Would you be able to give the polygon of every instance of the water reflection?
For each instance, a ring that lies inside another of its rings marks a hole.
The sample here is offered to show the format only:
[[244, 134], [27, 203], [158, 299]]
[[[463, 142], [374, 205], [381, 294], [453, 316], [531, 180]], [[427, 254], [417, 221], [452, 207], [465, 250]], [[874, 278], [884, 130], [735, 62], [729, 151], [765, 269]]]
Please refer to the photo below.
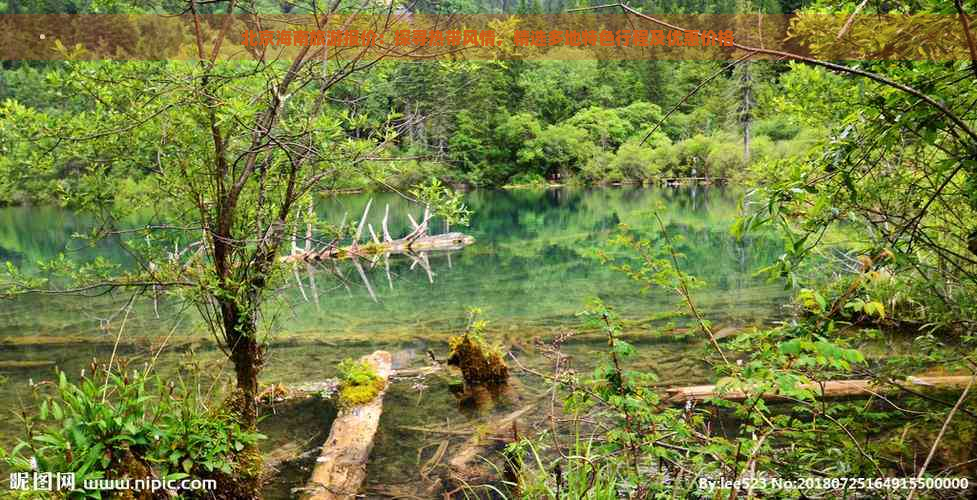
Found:
[[[489, 320], [515, 326], [569, 323], [588, 298], [598, 296], [630, 316], [643, 317], [673, 306], [672, 297], [664, 292], [638, 297], [636, 287], [592, 257], [622, 222], [640, 235], [652, 235], [657, 229], [652, 212], [660, 213], [683, 258], [682, 269], [704, 280], [707, 286], [696, 293], [713, 314], [767, 316], [782, 291], [752, 276], [759, 267], [770, 264], [783, 249], [779, 241], [767, 235], [737, 241], [727, 233], [736, 209], [736, 194], [720, 188], [693, 187], [656, 189], [581, 189], [474, 191], [465, 197], [473, 213], [469, 227], [457, 229], [473, 236], [477, 243], [458, 252], [424, 255], [422, 259], [400, 255], [377, 262], [362, 262], [363, 281], [353, 263], [337, 263], [335, 275], [301, 276], [301, 289], [293, 276], [277, 296], [287, 309], [278, 326], [288, 331], [318, 332], [329, 337], [354, 332], [425, 330], [462, 322], [467, 307], [480, 306]], [[70, 235], [85, 230], [85, 220], [68, 211], [46, 208], [0, 208], [0, 248], [5, 256], [26, 265], [81, 246]], [[0, 335], [75, 335], [96, 331], [98, 322], [68, 311], [83, 309], [104, 318], [120, 298], [81, 302], [71, 297], [46, 298], [26, 297], [13, 302], [0, 317]], [[422, 209], [391, 193], [325, 198], [315, 205], [320, 218], [337, 223], [345, 216], [356, 219], [371, 198], [375, 207], [390, 206], [390, 234], [408, 234], [411, 229], [406, 213], [420, 219]], [[99, 256], [124, 263], [125, 255], [108, 242], [98, 247], [77, 249], [73, 255], [81, 260]], [[139, 332], [154, 336], [166, 328], [163, 322], [146, 321]], [[366, 222], [379, 228], [385, 211], [373, 210]]]

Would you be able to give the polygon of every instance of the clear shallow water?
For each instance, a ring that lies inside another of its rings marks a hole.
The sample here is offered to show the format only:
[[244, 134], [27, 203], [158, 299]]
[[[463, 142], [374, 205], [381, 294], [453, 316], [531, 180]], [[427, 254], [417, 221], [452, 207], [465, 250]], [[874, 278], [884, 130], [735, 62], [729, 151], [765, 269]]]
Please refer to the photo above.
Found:
[[[337, 361], [383, 348], [393, 352], [398, 365], [424, 365], [427, 348], [443, 354], [447, 336], [461, 330], [468, 307], [480, 307], [490, 324], [489, 337], [508, 346], [527, 347], [532, 336], [544, 337], [562, 328], [579, 326], [576, 316], [589, 298], [599, 297], [635, 322], [631, 330], [640, 353], [636, 363], [677, 384], [702, 379], [707, 369], [683, 358], [682, 351], [700, 348], [692, 344], [664, 341], [651, 333], [662, 321], [640, 322], [675, 308], [675, 295], [661, 290], [643, 296], [624, 276], [599, 264], [593, 256], [621, 222], [646, 235], [658, 229], [652, 213], [658, 211], [684, 257], [681, 267], [707, 283], [694, 294], [705, 315], [724, 325], [756, 324], [777, 316], [785, 293], [780, 284], [768, 284], [752, 275], [783, 252], [781, 242], [763, 234], [737, 243], [727, 232], [736, 212], [736, 194], [730, 190], [700, 188], [638, 189], [475, 191], [466, 196], [473, 213], [469, 228], [452, 228], [475, 236], [476, 243], [460, 252], [431, 256], [433, 284], [424, 270], [405, 257], [392, 258], [389, 283], [382, 263], [367, 272], [376, 302], [353, 267], [343, 266], [344, 281], [323, 270], [315, 274], [319, 299], [316, 305], [308, 288], [305, 299], [293, 280], [277, 292], [268, 316], [274, 318], [279, 331], [274, 335], [262, 381], [293, 383], [329, 378]], [[129, 297], [120, 293], [96, 297], [28, 296], [0, 303], [0, 374], [8, 379], [0, 387], [2, 405], [15, 410], [25, 403], [26, 381], [50, 378], [53, 364], [75, 374], [95, 357], [108, 357], [122, 321], [117, 312]], [[404, 425], [442, 425], [475, 417], [459, 410], [443, 383], [419, 392], [415, 388], [394, 386], [371, 467], [371, 481], [394, 483], [416, 477], [416, 450], [431, 443], [429, 437], [397, 429]], [[161, 370], [184, 371], [189, 352], [212, 373], [226, 371], [224, 362], [191, 312], [180, 313], [176, 304], [161, 303], [157, 320], [150, 300], [139, 300], [127, 321], [120, 352], [137, 364], [148, 360], [170, 332], [174, 332], [159, 364]], [[80, 261], [101, 256], [124, 263], [127, 258], [109, 243], [97, 248], [81, 248], [70, 236], [86, 228], [84, 219], [62, 209], [21, 207], [0, 209], [0, 258], [30, 268], [33, 261], [52, 258], [67, 249]], [[325, 199], [316, 207], [320, 215], [336, 222], [346, 213], [355, 220], [371, 196], [374, 200], [371, 223], [379, 229], [384, 206], [389, 203], [394, 237], [407, 231], [406, 211], [417, 217], [421, 210], [390, 194], [371, 194]], [[328, 422], [266, 419], [272, 449], [314, 436], [328, 426]], [[589, 365], [600, 346], [599, 338], [566, 346], [578, 364]], [[0, 444], [9, 445], [18, 428], [13, 418], [0, 420]], [[35, 366], [10, 367], [13, 361], [33, 361]], [[540, 363], [527, 354], [527, 364]]]

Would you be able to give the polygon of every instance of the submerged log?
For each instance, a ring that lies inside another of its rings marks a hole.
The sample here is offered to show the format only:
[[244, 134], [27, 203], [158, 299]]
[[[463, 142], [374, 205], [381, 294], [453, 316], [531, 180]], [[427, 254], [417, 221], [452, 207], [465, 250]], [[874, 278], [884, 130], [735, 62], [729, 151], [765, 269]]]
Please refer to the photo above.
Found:
[[[874, 380], [862, 379], [854, 380], [838, 380], [816, 383], [802, 384], [800, 388], [813, 391], [818, 398], [868, 397], [873, 395], [890, 394], [900, 391], [899, 387], [891, 384], [879, 385]], [[668, 399], [671, 403], [680, 404], [690, 401], [701, 401], [715, 397], [732, 401], [741, 401], [752, 395], [740, 390], [723, 390], [722, 386], [710, 385], [699, 385], [697, 386], [678, 387], [665, 390], [669, 395]], [[909, 377], [903, 381], [899, 381], [898, 385], [908, 387], [947, 390], [961, 390], [966, 387], [973, 377], [969, 376], [921, 376], [919, 377]], [[784, 401], [790, 399], [774, 392], [770, 392], [762, 394], [763, 400], [774, 401]]]
[[0, 369], [20, 369], [25, 370], [43, 368], [55, 365], [55, 361], [30, 361], [24, 360], [22, 361], [0, 361]]
[[[355, 498], [366, 476], [366, 466], [373, 444], [382, 411], [382, 402], [386, 386], [368, 403], [341, 410], [333, 423], [330, 433], [315, 464], [311, 477], [302, 497], [307, 500], [345, 500]], [[371, 365], [386, 384], [392, 371], [392, 359], [390, 353], [383, 351], [378, 351], [361, 359]]]
[[532, 403], [508, 414], [495, 419], [481, 432], [477, 432], [461, 446], [448, 462], [454, 480], [463, 484], [469, 484], [476, 483], [491, 477], [492, 473], [480, 457], [488, 457], [492, 450], [513, 439], [517, 422], [536, 408], [536, 404]]

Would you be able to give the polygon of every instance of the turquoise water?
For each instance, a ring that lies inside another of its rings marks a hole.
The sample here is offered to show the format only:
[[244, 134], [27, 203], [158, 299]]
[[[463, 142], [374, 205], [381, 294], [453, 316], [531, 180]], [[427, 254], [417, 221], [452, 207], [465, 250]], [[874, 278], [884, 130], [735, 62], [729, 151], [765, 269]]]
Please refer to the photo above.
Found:
[[[488, 336], [504, 345], [525, 347], [532, 337], [543, 337], [580, 324], [576, 316], [589, 298], [598, 297], [630, 319], [641, 355], [637, 362], [661, 370], [661, 359], [679, 359], [675, 369], [663, 370], [662, 377], [680, 382], [702, 379], [706, 368], [680, 360], [683, 349], [699, 348], [686, 343], [664, 342], [652, 333], [663, 321], [644, 321], [676, 308], [674, 293], [657, 289], [643, 296], [623, 275], [600, 264], [593, 256], [622, 222], [640, 234], [651, 234], [658, 228], [652, 213], [659, 212], [682, 257], [681, 268], [707, 283], [694, 294], [705, 315], [722, 325], [750, 325], [776, 318], [785, 294], [781, 284], [769, 284], [753, 274], [782, 253], [782, 244], [773, 237], [760, 235], [736, 242], [727, 231], [736, 213], [737, 193], [721, 188], [651, 188], [476, 191], [465, 195], [473, 214], [469, 227], [451, 227], [474, 236], [475, 244], [459, 252], [429, 255], [432, 277], [406, 257], [391, 257], [389, 281], [382, 260], [366, 271], [370, 289], [349, 264], [340, 266], [345, 280], [322, 268], [313, 273], [316, 293], [310, 287], [310, 276], [303, 269], [301, 291], [293, 279], [276, 291], [265, 316], [276, 325], [262, 381], [291, 383], [326, 379], [337, 361], [381, 348], [392, 350], [399, 365], [423, 365], [427, 349], [442, 353], [447, 336], [463, 328], [468, 307], [480, 307], [489, 323]], [[0, 398], [14, 410], [26, 403], [27, 381], [50, 378], [54, 364], [74, 374], [96, 357], [107, 357], [122, 326], [121, 308], [130, 296], [118, 292], [94, 297], [32, 295], [0, 303]], [[150, 297], [141, 297], [126, 321], [119, 352], [134, 363], [146, 362], [172, 332], [161, 357], [161, 369], [182, 370], [190, 354], [217, 374], [229, 370], [192, 312], [164, 300], [155, 307]], [[21, 207], [0, 209], [0, 258], [30, 269], [37, 260], [50, 259], [65, 251], [80, 261], [100, 256], [122, 263], [127, 257], [109, 242], [87, 249], [71, 237], [87, 228], [85, 218], [54, 208]], [[397, 434], [396, 425], [430, 423], [431, 417], [469, 419], [456, 408], [443, 409], [452, 398], [445, 388], [432, 388], [424, 395], [425, 404], [440, 405], [435, 411], [417, 403], [409, 388], [395, 387], [390, 398], [409, 402], [410, 411], [386, 410], [370, 481], [414, 474], [402, 459], [426, 444], [421, 437]], [[324, 199], [316, 206], [320, 216], [334, 221], [358, 218], [368, 200], [373, 197], [372, 224], [379, 229], [385, 205], [390, 204], [391, 230], [395, 237], [407, 231], [407, 211], [417, 218], [422, 210], [391, 194], [363, 194]], [[272, 448], [311, 431], [293, 424], [275, 426], [271, 418]], [[14, 419], [0, 420], [0, 444], [8, 445], [18, 431]], [[594, 350], [585, 343], [570, 347], [585, 365]], [[13, 366], [27, 360], [31, 366]]]
[[[454, 325], [470, 306], [482, 307], [487, 318], [507, 325], [547, 326], [570, 321], [588, 298], [597, 296], [633, 315], [642, 316], [671, 303], [667, 293], [638, 298], [619, 273], [601, 266], [592, 256], [621, 222], [646, 235], [656, 230], [652, 212], [659, 212], [672, 234], [686, 239], [677, 245], [684, 256], [683, 269], [707, 282], [699, 296], [718, 317], [769, 305], [780, 295], [778, 285], [766, 284], [752, 274], [783, 251], [779, 242], [768, 237], [737, 242], [727, 233], [736, 211], [736, 195], [720, 188], [685, 188], [681, 189], [637, 189], [476, 191], [466, 196], [473, 213], [469, 227], [453, 228], [475, 236], [476, 244], [460, 252], [431, 255], [433, 284], [424, 270], [404, 257], [391, 258], [391, 281], [387, 280], [382, 263], [367, 271], [376, 302], [353, 267], [342, 267], [345, 281], [322, 269], [315, 273], [319, 299], [318, 308], [312, 301], [312, 290], [305, 289], [308, 302], [294, 285], [278, 294], [283, 304], [274, 311], [281, 319], [279, 326], [287, 331], [320, 331], [324, 338], [361, 333]], [[83, 219], [69, 212], [50, 208], [0, 208], [0, 257], [28, 267], [35, 261], [53, 258], [62, 250], [80, 261], [100, 256], [124, 262], [126, 256], [108, 241], [97, 248], [87, 248], [70, 236], [85, 229]], [[98, 326], [97, 318], [111, 315], [111, 307], [128, 297], [120, 293], [116, 298], [78, 301], [72, 297], [29, 297], [5, 304], [0, 317], [0, 336], [91, 334]], [[346, 196], [322, 200], [317, 209], [324, 216], [337, 221], [347, 212], [350, 219], [357, 219], [369, 197], [374, 199], [371, 221], [378, 229], [385, 204], [391, 207], [391, 233], [406, 233], [408, 212], [419, 218], [420, 209], [391, 194]], [[164, 332], [171, 317], [141, 325], [145, 334]], [[90, 315], [76, 314], [75, 307], [90, 308]], [[35, 311], [27, 322], [23, 309]], [[308, 275], [302, 270], [301, 278], [308, 287]]]

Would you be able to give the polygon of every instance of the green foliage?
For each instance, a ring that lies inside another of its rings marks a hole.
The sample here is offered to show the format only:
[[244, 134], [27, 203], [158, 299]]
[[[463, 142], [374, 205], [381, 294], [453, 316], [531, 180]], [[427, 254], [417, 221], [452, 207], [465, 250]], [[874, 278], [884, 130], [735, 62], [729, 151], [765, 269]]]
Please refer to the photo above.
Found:
[[[869, 361], [857, 344], [878, 335], [878, 331], [851, 332], [844, 320], [862, 317], [877, 321], [888, 317], [881, 293], [890, 278], [876, 269], [886, 258], [863, 259], [863, 273], [855, 280], [827, 289], [801, 289], [795, 299], [806, 313], [777, 327], [745, 331], [718, 346], [730, 361], [714, 365], [716, 394], [701, 409], [689, 401], [683, 410], [674, 406], [669, 394], [654, 389], [655, 374], [628, 366], [635, 348], [621, 338], [624, 328], [612, 308], [595, 299], [583, 314], [588, 332], [600, 333], [608, 343], [591, 377], [558, 369], [554, 379], [567, 393], [564, 417], [572, 422], [571, 445], [561, 449], [559, 433], [516, 443], [507, 448], [507, 456], [519, 466], [513, 484], [532, 498], [560, 498], [567, 491], [575, 498], [653, 497], [663, 493], [675, 497], [702, 491], [692, 478], [725, 474], [735, 478], [753, 474], [786, 479], [804, 477], [813, 469], [832, 477], [852, 474], [879, 477], [901, 474], [900, 463], [888, 454], [894, 453], [902, 460], [912, 460], [904, 439], [911, 426], [922, 425], [918, 415], [929, 414], [932, 433], [941, 423], [945, 409], [927, 408], [928, 399], [900, 399], [902, 405], [821, 400], [819, 381], [843, 379], [870, 370], [878, 361]], [[625, 228], [612, 242], [611, 249], [624, 249], [626, 254], [603, 252], [602, 257], [646, 290], [659, 287], [675, 290], [682, 298], [683, 307], [692, 318], [699, 318], [694, 298], [685, 284], [699, 281], [677, 269], [682, 260], [663, 222], [658, 237], [639, 240]], [[724, 427], [709, 406], [720, 408], [739, 423], [733, 428]], [[905, 377], [905, 373], [889, 372], [877, 374], [880, 385], [890, 376]], [[933, 356], [940, 350], [931, 344], [924, 351], [930, 359], [947, 359]], [[788, 239], [789, 247], [804, 247], [803, 238]], [[970, 423], [956, 427], [959, 436], [968, 436]], [[771, 402], [773, 394], [787, 402], [777, 405]]]
[[776, 141], [781, 141], [793, 139], [801, 130], [801, 126], [794, 121], [788, 114], [778, 114], [760, 121], [755, 124], [753, 129], [755, 134], [761, 136], [766, 136]]
[[[21, 414], [28, 435], [3, 459], [13, 471], [72, 472], [78, 485], [87, 479], [132, 477], [147, 478], [153, 468], [162, 478], [213, 477], [217, 474], [231, 474], [235, 471], [237, 455], [264, 437], [260, 434], [245, 430], [231, 417], [220, 409], [207, 412], [197, 399], [197, 389], [185, 385], [165, 384], [157, 377], [121, 369], [108, 372], [100, 366], [76, 382], [70, 381], [64, 372], [57, 372], [58, 380], [52, 394], [45, 393], [40, 385], [34, 387], [38, 408], [37, 414]], [[98, 491], [88, 492], [97, 499]]]
[[[650, 152], [621, 147], [640, 138], [663, 118], [662, 108], [682, 100], [705, 71], [715, 70], [713, 61], [595, 61], [577, 48], [559, 47], [552, 59], [528, 62], [447, 62], [424, 64], [385, 61], [376, 66], [370, 79], [356, 84], [336, 83], [337, 98], [357, 101], [355, 109], [327, 106], [326, 117], [316, 122], [316, 140], [337, 141], [341, 155], [364, 154], [381, 137], [385, 148], [361, 169], [340, 168], [323, 179], [325, 190], [369, 189], [383, 186], [407, 187], [434, 177], [446, 182], [490, 186], [509, 184], [513, 176], [578, 177], [587, 184], [643, 180], [658, 176], [687, 176], [693, 167], [714, 177], [730, 177], [746, 167], [737, 157], [738, 127], [729, 116], [736, 100], [727, 92], [701, 92], [689, 99], [660, 128], [669, 141], [653, 138]], [[40, 67], [23, 65], [4, 75], [0, 93], [12, 99], [0, 111], [0, 153], [0, 203], [51, 202], [84, 206], [83, 192], [103, 203], [130, 195], [147, 196], [156, 183], [150, 180], [152, 171], [175, 154], [204, 149], [205, 143], [189, 144], [183, 134], [167, 134], [168, 141], [149, 140], [166, 132], [167, 126], [149, 115], [162, 109], [144, 106], [136, 92], [101, 95], [93, 102], [79, 85], [86, 78], [110, 79], [137, 72], [153, 75], [189, 71], [177, 63], [114, 63], [63, 63]], [[760, 97], [755, 110], [756, 161], [795, 155], [798, 149], [785, 144], [797, 134], [800, 121], [772, 111], [788, 108], [773, 85], [774, 74], [761, 62], [753, 65], [755, 91]], [[146, 112], [128, 117], [137, 124], [126, 141], [99, 136], [97, 151], [79, 142], [56, 156], [37, 153], [52, 144], [34, 139], [71, 131], [80, 137], [92, 136], [91, 125], [100, 121], [124, 130], [119, 107], [125, 103]], [[240, 96], [224, 96], [228, 108], [220, 112], [245, 123], [256, 117], [247, 110], [255, 105]], [[168, 122], [183, 131], [196, 124], [190, 114]], [[294, 99], [290, 112], [297, 113], [310, 103]], [[258, 89], [258, 76], [241, 88]], [[715, 85], [719, 88], [735, 84], [723, 77]], [[768, 148], [762, 145], [766, 134], [775, 141]], [[267, 74], [279, 74], [283, 68], [274, 67]], [[803, 85], [785, 78], [788, 85]]]
[[338, 365], [340, 385], [338, 390], [339, 406], [346, 409], [370, 402], [383, 390], [386, 384], [369, 363], [362, 361], [355, 361], [351, 359], [346, 359]]
[[507, 445], [504, 454], [509, 461], [509, 467], [517, 473], [510, 485], [519, 492], [520, 498], [529, 499], [551, 499], [564, 498], [587, 499], [610, 499], [619, 498], [619, 493], [628, 482], [627, 469], [620, 464], [606, 459], [600, 455], [594, 445], [594, 440], [577, 435], [566, 459], [552, 459], [548, 457], [546, 439], [535, 440], [525, 439]]
[[433, 207], [436, 214], [448, 223], [455, 224], [467, 225], [471, 212], [464, 203], [461, 193], [447, 189], [439, 180], [435, 178], [426, 183], [420, 184], [411, 191], [411, 195], [418, 201], [429, 207]]

